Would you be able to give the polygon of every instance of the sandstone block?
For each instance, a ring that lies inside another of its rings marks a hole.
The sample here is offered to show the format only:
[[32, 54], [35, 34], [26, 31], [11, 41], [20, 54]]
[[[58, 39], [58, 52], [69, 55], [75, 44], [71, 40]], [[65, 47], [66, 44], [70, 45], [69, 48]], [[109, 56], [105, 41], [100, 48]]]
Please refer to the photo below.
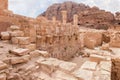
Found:
[[[49, 57], [49, 53], [46, 51], [35, 50], [35, 51], [33, 51], [29, 54], [37, 57], [37, 56], [42, 56], [42, 57]], [[36, 55], [38, 55], [36, 56]]]
[[12, 37], [11, 41], [13, 45], [14, 44], [18, 44], [19, 42], [18, 38], [16, 37]]
[[100, 69], [105, 71], [103, 72], [102, 73], [102, 74], [106, 74], [104, 72], [107, 71], [109, 75], [111, 73], [111, 69], [112, 65], [111, 61], [101, 61], [100, 64]]
[[4, 40], [9, 40], [10, 39], [10, 35], [9, 32], [1, 32], [1, 39]]
[[49, 57], [49, 53], [46, 51], [39, 51], [41, 50], [38, 51], [41, 56], [45, 57]]
[[109, 48], [109, 44], [103, 44], [101, 48], [103, 50], [111, 50]]
[[19, 41], [19, 44], [22, 45], [26, 45], [30, 44], [30, 37], [17, 37]]
[[37, 50], [30, 52], [31, 59], [32, 58], [36, 58], [40, 56], [39, 52], [37, 51], [39, 50]]
[[14, 32], [10, 32], [10, 35], [13, 37], [23, 37], [24, 36], [24, 32], [22, 31], [12, 31]]
[[8, 66], [7, 64], [1, 61], [0, 62], [0, 70], [6, 69]]
[[120, 31], [115, 31], [111, 34], [110, 41], [110, 46], [112, 47], [116, 47], [120, 48], [120, 36], [119, 38], [120, 34]]
[[74, 72], [73, 71], [73, 75], [74, 75], [81, 80], [94, 80], [92, 79], [93, 77], [93, 72], [88, 70], [78, 69], [80, 70], [78, 70]]
[[6, 74], [0, 74], [0, 80], [7, 80]]
[[41, 66], [41, 70], [42, 70], [48, 73], [49, 74], [56, 70], [56, 68], [57, 70], [59, 65], [62, 61], [59, 60], [54, 58], [48, 58], [46, 59], [41, 59], [37, 60], [37, 63]]
[[86, 31], [85, 35], [84, 36], [84, 42], [86, 47], [90, 48], [94, 49], [93, 48], [102, 44], [102, 32], [96, 31], [98, 30], [94, 30], [92, 31]]
[[77, 66], [77, 64], [69, 62], [65, 62], [63, 61], [59, 66], [59, 67], [61, 70], [69, 72], [74, 70]]
[[36, 63], [41, 64], [41, 62], [47, 60], [43, 57], [40, 57], [36, 62]]
[[29, 61], [30, 60], [30, 56], [28, 55], [24, 55], [26, 56], [18, 57], [12, 57], [11, 60], [11, 64], [14, 64], [12, 65], [17, 64], [24, 63]]
[[0, 5], [1, 3], [0, 10], [8, 10], [8, 0], [3, 0], [5, 1], [1, 0], [0, 1]]
[[94, 40], [90, 39], [85, 42], [85, 46], [88, 48], [93, 49], [96, 47], [96, 41]]
[[94, 70], [95, 72], [97, 65], [97, 63], [95, 62], [87, 61], [84, 63], [83, 64], [81, 67], [81, 69], [92, 70]]
[[49, 74], [55, 71], [58, 65], [57, 63], [53, 63], [52, 61], [44, 61], [42, 62], [41, 63], [41, 69]]
[[111, 41], [110, 44], [111, 47], [115, 47], [120, 48], [120, 41]]
[[11, 53], [16, 55], [21, 56], [28, 54], [30, 51], [29, 49], [18, 48], [18, 49], [11, 50]]
[[30, 49], [28, 50], [32, 51], [36, 49], [36, 44], [28, 44], [30, 45], [26, 45], [25, 48]]
[[15, 25], [11, 25], [13, 26], [10, 26], [10, 29], [11, 31], [20, 30], [20, 27]]
[[56, 79], [65, 80], [78, 80], [78, 79], [71, 75], [65, 73], [59, 70], [58, 70], [54, 72], [54, 75]]
[[33, 76], [36, 77], [38, 78], [35, 80], [56, 80], [52, 78], [47, 74], [41, 71], [40, 73], [34, 73]]
[[106, 58], [102, 56], [98, 55], [92, 54], [90, 56], [90, 61], [99, 62], [105, 60], [106, 60]]

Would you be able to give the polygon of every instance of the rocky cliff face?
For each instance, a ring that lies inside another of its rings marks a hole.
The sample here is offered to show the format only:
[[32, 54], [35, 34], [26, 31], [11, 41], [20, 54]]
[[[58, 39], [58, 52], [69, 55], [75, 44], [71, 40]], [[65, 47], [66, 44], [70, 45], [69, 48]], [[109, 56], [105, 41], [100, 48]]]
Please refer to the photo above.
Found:
[[79, 22], [78, 24], [83, 26], [95, 28], [106, 28], [110, 26], [110, 24], [112, 24], [113, 19], [114, 21], [114, 15], [112, 13], [104, 11], [105, 10], [101, 10], [97, 7], [92, 7], [92, 8], [84, 4], [80, 3], [80, 4], [73, 2], [69, 1], [71, 2], [66, 2], [62, 3], [54, 4], [48, 8], [45, 12], [38, 16], [39, 18], [39, 16], [43, 16], [49, 19], [49, 20], [52, 19], [53, 16], [57, 16], [55, 17], [59, 20], [61, 20], [62, 16], [61, 17], [61, 12], [62, 10], [66, 10], [67, 12], [67, 22], [72, 22], [73, 20], [73, 16], [74, 14], [78, 14], [79, 18]]

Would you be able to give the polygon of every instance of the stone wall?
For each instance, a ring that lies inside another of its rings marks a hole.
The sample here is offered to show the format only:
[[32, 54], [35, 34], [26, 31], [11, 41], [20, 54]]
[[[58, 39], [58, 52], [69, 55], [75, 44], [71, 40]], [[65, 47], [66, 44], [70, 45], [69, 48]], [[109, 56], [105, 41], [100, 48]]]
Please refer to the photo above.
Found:
[[6, 9], [7, 11], [8, 7], [8, 0], [0, 0], [0, 11], [2, 8], [2, 10]]
[[103, 30], [89, 29], [81, 29], [80, 27], [79, 31], [79, 35], [82, 35], [80, 37], [82, 41], [79, 41], [83, 44], [80, 44], [84, 47], [91, 48], [89, 49], [94, 49], [94, 48], [102, 45], [103, 43], [103, 34], [107, 31]]
[[[80, 51], [81, 45], [79, 44], [81, 44], [79, 40], [80, 40], [79, 33], [79, 28], [77, 24], [78, 22], [76, 14], [74, 18], [74, 23], [73, 25], [69, 23], [66, 22], [66, 18], [64, 18], [66, 14], [62, 14], [63, 16], [63, 20], [62, 22], [56, 21], [56, 20], [54, 17], [52, 21], [47, 20], [43, 22], [44, 21], [40, 21], [44, 18], [40, 19], [41, 18], [34, 19], [23, 16], [17, 15], [12, 13], [6, 12], [5, 13], [4, 11], [0, 13], [1, 14], [0, 17], [3, 17], [0, 20], [3, 23], [5, 21], [10, 23], [9, 28], [12, 25], [18, 25], [16, 26], [20, 27], [18, 31], [14, 30], [11, 33], [11, 29], [9, 32], [10, 36], [12, 33], [11, 39], [12, 43], [19, 44], [21, 48], [22, 47], [25, 47], [29, 45], [30, 43], [35, 44], [37, 48], [42, 50], [46, 50], [50, 52], [52, 57], [60, 58], [61, 59], [65, 57], [63, 56], [68, 56], [66, 59], [71, 57], [79, 51]], [[29, 43], [26, 43], [28, 40], [29, 37]], [[25, 42], [22, 42], [23, 41]]]
[[120, 64], [120, 60], [117, 56], [117, 58], [113, 58], [112, 61], [112, 67], [111, 80], [120, 80], [120, 67], [119, 69]]
[[111, 35], [111, 39], [110, 44], [111, 47], [118, 47], [119, 49], [120, 45], [120, 32], [118, 31], [113, 31]]
[[43, 23], [36, 28], [37, 33], [37, 37], [36, 41], [37, 47], [38, 48], [42, 50], [46, 50], [51, 53], [51, 56], [56, 58], [63, 59], [64, 59], [64, 60], [69, 58], [73, 56], [75, 54], [79, 52], [81, 47], [81, 44], [79, 40], [80, 40], [79, 33], [78, 34], [79, 29], [77, 25], [74, 25], [67, 23], [66, 24], [64, 20], [63, 23], [64, 24], [59, 24], [47, 23], [43, 24], [45, 23]]

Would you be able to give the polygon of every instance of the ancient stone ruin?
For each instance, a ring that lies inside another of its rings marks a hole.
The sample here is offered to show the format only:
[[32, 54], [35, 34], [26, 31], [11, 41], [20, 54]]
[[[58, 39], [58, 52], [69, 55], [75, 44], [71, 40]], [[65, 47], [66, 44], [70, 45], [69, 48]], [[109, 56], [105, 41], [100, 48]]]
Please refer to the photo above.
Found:
[[7, 0], [1, 1], [3, 0], [0, 0], [0, 4], [2, 4], [0, 7], [0, 20], [0, 80], [120, 80], [120, 68], [119, 70], [120, 60], [119, 62], [120, 57], [119, 52], [120, 54], [120, 32], [118, 28], [117, 29], [113, 27], [110, 26], [108, 30], [100, 30], [83, 27], [78, 27], [81, 25], [78, 25], [79, 21], [79, 16], [78, 14], [74, 14], [72, 23], [68, 23], [67, 18], [68, 20], [67, 12], [66, 10], [62, 10], [59, 14], [63, 15], [62, 16], [62, 20], [60, 21], [54, 16], [52, 16], [52, 20], [48, 20], [48, 19], [42, 16], [35, 19], [15, 14], [12, 11], [8, 10]]

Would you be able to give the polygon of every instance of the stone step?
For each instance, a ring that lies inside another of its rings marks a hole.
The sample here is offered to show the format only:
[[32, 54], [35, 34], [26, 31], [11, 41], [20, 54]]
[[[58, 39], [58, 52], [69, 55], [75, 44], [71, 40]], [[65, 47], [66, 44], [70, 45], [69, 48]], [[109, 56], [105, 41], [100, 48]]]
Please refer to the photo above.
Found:
[[27, 54], [31, 51], [28, 49], [19, 48], [17, 49], [10, 50], [10, 53], [20, 56], [22, 56]]
[[24, 55], [26, 56], [18, 57], [12, 57], [10, 60], [10, 62], [12, 65], [17, 64], [28, 62], [30, 60], [30, 56], [28, 55]]

